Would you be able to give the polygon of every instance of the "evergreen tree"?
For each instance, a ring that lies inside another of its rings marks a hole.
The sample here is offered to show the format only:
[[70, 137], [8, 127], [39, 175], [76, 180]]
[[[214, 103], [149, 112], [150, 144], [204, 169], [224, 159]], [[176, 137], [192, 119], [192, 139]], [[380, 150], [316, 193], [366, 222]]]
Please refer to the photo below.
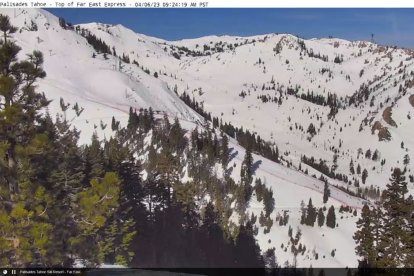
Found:
[[265, 186], [263, 197], [264, 208], [266, 217], [269, 217], [271, 213], [272, 213], [274, 209], [275, 203], [273, 195], [273, 191], [269, 188], [268, 190]]
[[404, 267], [414, 267], [414, 202], [413, 197], [411, 194], [407, 199], [407, 237], [406, 241], [404, 245], [404, 253], [406, 254], [404, 262]]
[[376, 149], [373, 154], [372, 156], [372, 160], [375, 161], [377, 161], [379, 157], [379, 153], [377, 149]]
[[374, 231], [372, 218], [372, 214], [367, 204], [365, 204], [361, 212], [361, 217], [356, 224], [358, 229], [355, 233], [353, 237], [357, 244], [356, 248], [356, 252], [359, 256], [363, 258], [362, 263], [364, 267], [375, 267], [376, 263], [377, 252], [375, 252], [374, 237], [373, 235]]
[[61, 17], [59, 17], [59, 24], [63, 29], [67, 29], [65, 28], [67, 27], [65, 19]]
[[[21, 61], [17, 59], [20, 48], [8, 39], [8, 34], [13, 33], [16, 29], [10, 25], [8, 17], [1, 15], [0, 20], [0, 29], [3, 33], [3, 42], [0, 47], [0, 95], [3, 99], [0, 104], [0, 170], [2, 174], [0, 178], [0, 195], [2, 199], [0, 203], [1, 230], [0, 247], [0, 261], [9, 260], [9, 266], [26, 266], [32, 263], [48, 263], [48, 251], [53, 241], [46, 238], [51, 235], [53, 228], [47, 207], [54, 205], [54, 199], [41, 175], [37, 174], [35, 161], [40, 163], [48, 145], [48, 136], [40, 126], [43, 122], [40, 113], [49, 103], [43, 94], [36, 93], [34, 83], [40, 78], [44, 78], [46, 74], [42, 69], [43, 57], [40, 52], [35, 51], [25, 60]], [[31, 219], [27, 219], [30, 215]]]
[[364, 185], [368, 176], [368, 172], [365, 168], [362, 173], [362, 177], [361, 175], [362, 179], [362, 182]]
[[44, 160], [51, 159], [46, 163], [37, 168], [45, 168], [48, 172], [44, 171], [44, 175], [50, 175], [47, 179], [51, 184], [49, 189], [53, 194], [57, 204], [50, 209], [50, 215], [54, 218], [52, 222], [54, 226], [53, 237], [49, 237], [53, 242], [53, 259], [52, 263], [61, 263], [62, 266], [71, 266], [73, 261], [70, 255], [75, 253], [69, 241], [72, 237], [77, 235], [78, 231], [76, 223], [73, 219], [76, 213], [75, 207], [78, 191], [82, 189], [82, 184], [84, 181], [84, 162], [81, 149], [77, 145], [80, 133], [75, 130], [71, 130], [71, 127], [66, 120], [62, 121], [57, 117], [55, 125], [51, 122], [47, 124], [55, 130], [53, 135], [49, 130], [48, 134], [52, 147]]
[[112, 116], [111, 127], [112, 131], [115, 131], [119, 129], [119, 121], [116, 121], [114, 117], [115, 116]]
[[313, 227], [316, 220], [317, 215], [316, 208], [313, 206], [311, 198], [310, 197], [309, 202], [307, 208], [307, 216], [305, 222], [306, 225], [311, 226]]
[[328, 199], [330, 195], [330, 191], [327, 181], [325, 181], [324, 187], [323, 202], [323, 203], [327, 203]]
[[99, 140], [96, 132], [93, 133], [91, 144], [85, 147], [85, 170], [86, 180], [90, 180], [90, 179], [102, 177], [104, 173], [104, 153]]
[[246, 185], [250, 185], [252, 183], [253, 177], [252, 178], [253, 172], [253, 159], [252, 154], [250, 149], [248, 148], [246, 151], [244, 159], [242, 164], [241, 173], [241, 178], [242, 184]]
[[241, 184], [240, 193], [243, 198], [242, 197], [243, 202], [241, 203], [243, 206], [249, 202], [252, 193], [252, 189], [251, 185], [253, 178], [253, 159], [252, 154], [250, 149], [247, 149], [245, 155], [241, 168]]
[[229, 146], [228, 148], [229, 141], [227, 135], [226, 135], [223, 133], [222, 132], [221, 139], [221, 161], [223, 169], [226, 170], [229, 162]]
[[136, 235], [137, 231], [142, 231], [145, 227], [138, 228], [143, 225], [143, 221], [146, 217], [145, 207], [143, 203], [143, 199], [144, 195], [140, 173], [141, 169], [140, 163], [135, 160], [128, 148], [122, 144], [121, 140], [125, 138], [118, 132], [115, 136], [105, 143], [104, 154], [106, 170], [111, 170], [116, 172], [119, 177], [120, 182], [119, 193], [119, 206], [114, 213], [109, 219], [105, 231], [105, 237], [101, 243], [104, 248], [101, 253], [103, 259], [108, 263], [115, 263], [123, 265], [128, 265], [131, 261], [136, 251], [133, 245], [136, 240]]
[[2, 14], [0, 14], [0, 30], [3, 34], [3, 41], [4, 45], [7, 41], [7, 37], [8, 38], [10, 34], [15, 33], [17, 30], [17, 28], [11, 25], [9, 17]]
[[369, 148], [366, 152], [365, 157], [369, 159], [371, 159], [371, 151]]
[[171, 126], [169, 138], [169, 143], [176, 153], [182, 152], [185, 148], [187, 144], [187, 140], [184, 135], [185, 135], [185, 131], [182, 129], [179, 121], [177, 117], [176, 119], [175, 117], [173, 125]]
[[384, 217], [383, 216], [383, 212], [381, 208], [382, 207], [373, 207], [370, 211], [372, 223], [372, 227], [373, 231], [372, 233], [374, 244], [376, 258], [375, 259], [375, 265], [378, 266], [378, 260], [380, 259], [380, 255], [382, 255], [384, 251], [383, 244], [381, 243], [381, 239], [384, 231], [383, 224]]
[[312, 124], [314, 123], [310, 123], [309, 127], [308, 125], [307, 134], [308, 132], [311, 136], [311, 137], [315, 135], [316, 135], [316, 130], [314, 125]]
[[[73, 237], [70, 241], [74, 247], [78, 249], [80, 257], [83, 257], [94, 265], [101, 263], [105, 260], [105, 256], [109, 250], [105, 240], [106, 238], [105, 232], [102, 232], [109, 218], [112, 216], [119, 205], [119, 192], [120, 180], [116, 173], [111, 172], [105, 174], [103, 178], [95, 178], [91, 180], [89, 188], [83, 190], [79, 195], [77, 204], [79, 204], [79, 212], [77, 215], [77, 220], [79, 221], [80, 235], [77, 237]], [[83, 246], [86, 241], [90, 245], [87, 247]], [[115, 244], [111, 244], [110, 247], [116, 246]]]
[[410, 158], [408, 154], [407, 153], [404, 157], [403, 162], [403, 164], [407, 166], [407, 164], [408, 166], [410, 162]]
[[351, 158], [350, 165], [350, 172], [351, 174], [355, 174], [354, 166], [353, 161]]
[[318, 226], [321, 227], [324, 225], [325, 221], [325, 216], [322, 208], [319, 208], [318, 212], [318, 216], [317, 218], [318, 222]]
[[405, 219], [407, 216], [407, 205], [405, 201], [405, 196], [408, 192], [404, 174], [399, 168], [395, 168], [390, 179], [390, 183], [387, 184], [387, 188], [383, 193], [382, 199], [383, 203], [382, 204], [384, 211], [383, 232], [381, 236], [380, 245], [383, 250], [381, 257], [379, 261], [379, 266], [384, 267], [397, 267], [403, 265], [404, 253], [402, 245], [407, 241], [406, 223]]
[[338, 166], [337, 162], [338, 158], [338, 154], [336, 152], [333, 157], [333, 164], [331, 169], [333, 173], [334, 172], [337, 170]]
[[247, 222], [246, 225], [241, 225], [235, 242], [236, 244], [235, 248], [236, 260], [236, 266], [245, 268], [264, 267], [263, 259], [260, 253], [260, 249], [257, 244], [254, 238], [253, 233], [253, 227], [250, 222]]
[[327, 216], [326, 219], [326, 225], [331, 228], [335, 228], [336, 226], [336, 219], [334, 206], [331, 206], [328, 210]]
[[202, 241], [201, 246], [205, 255], [209, 257], [205, 259], [206, 267], [220, 267], [224, 266], [229, 256], [226, 256], [229, 252], [230, 247], [224, 242], [223, 244], [224, 237], [224, 233], [220, 226], [220, 220], [219, 215], [212, 204], [209, 202], [205, 208], [202, 226], [201, 227], [201, 231], [204, 233], [205, 237]]
[[301, 218], [300, 222], [301, 224], [305, 224], [307, 215], [307, 212], [305, 206], [305, 204], [302, 199], [301, 204]]

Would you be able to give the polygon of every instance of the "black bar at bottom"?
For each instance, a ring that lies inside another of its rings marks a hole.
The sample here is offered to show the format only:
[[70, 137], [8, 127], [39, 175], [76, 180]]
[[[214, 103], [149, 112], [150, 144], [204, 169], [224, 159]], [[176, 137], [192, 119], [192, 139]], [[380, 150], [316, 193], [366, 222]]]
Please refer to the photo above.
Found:
[[211, 276], [216, 275], [225, 276], [242, 275], [256, 276], [275, 275], [316, 276], [322, 275], [327, 276], [347, 276], [374, 275], [372, 276], [393, 275], [414, 276], [414, 268], [382, 269], [371, 269], [365, 268], [361, 269], [353, 268], [276, 268], [269, 269], [257, 268], [161, 268], [163, 269], [155, 268], [85, 268], [0, 268], [0, 276], [41, 275], [47, 276], [54, 275], [67, 276], [65, 275], [78, 276], [130, 276], [134, 275], [143, 276], [162, 276], [166, 275], [177, 276], [194, 276], [202, 275]]

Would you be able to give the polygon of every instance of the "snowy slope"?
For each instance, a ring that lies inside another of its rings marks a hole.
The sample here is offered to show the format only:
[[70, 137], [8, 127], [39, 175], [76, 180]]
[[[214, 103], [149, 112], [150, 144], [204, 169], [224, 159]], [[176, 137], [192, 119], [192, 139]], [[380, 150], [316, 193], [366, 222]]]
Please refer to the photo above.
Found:
[[140, 69], [133, 65], [125, 64], [122, 71], [113, 67], [119, 61], [110, 55], [107, 61], [100, 54], [96, 58], [92, 58], [94, 51], [84, 38], [71, 30], [65, 30], [60, 27], [57, 18], [48, 12], [40, 10], [18, 10], [14, 17], [14, 10], [1, 10], [1, 14], [8, 14], [15, 26], [25, 26], [25, 22], [35, 21], [39, 31], [22, 31], [12, 35], [22, 49], [21, 57], [34, 50], [39, 50], [44, 53], [45, 62], [43, 67], [47, 73], [47, 77], [39, 82], [39, 89], [45, 92], [48, 97], [54, 100], [49, 108], [52, 115], [61, 110], [59, 103], [60, 97], [64, 98], [65, 103], [71, 103], [71, 107], [76, 103], [85, 110], [77, 118], [72, 110], [67, 116], [69, 119], [73, 117], [82, 130], [81, 142], [89, 140], [94, 129], [94, 125], [99, 127], [101, 119], [106, 125], [114, 115], [119, 119], [126, 118], [130, 107], [138, 109], [151, 107], [157, 111], [164, 111], [173, 116], [177, 116], [183, 119], [192, 120], [203, 120], [196, 113], [187, 108], [177, 95], [168, 88], [166, 83], [147, 74]]
[[[318, 41], [314, 40], [305, 42], [307, 48], [328, 55], [331, 60], [338, 55], [344, 55], [344, 61], [340, 65], [333, 62], [324, 62], [318, 59], [300, 56], [296, 43], [297, 38], [291, 36], [279, 35], [268, 39], [264, 42], [239, 47], [235, 51], [216, 54], [187, 62], [182, 68], [184, 79], [188, 74], [192, 78], [181, 82], [180, 89], [189, 91], [202, 87], [203, 95], [194, 92], [194, 96], [204, 103], [206, 110], [223, 119], [256, 132], [264, 139], [276, 142], [283, 150], [291, 152], [290, 159], [298, 165], [301, 154], [311, 155], [332, 162], [333, 154], [329, 147], [334, 145], [337, 149], [341, 140], [339, 171], [349, 175], [349, 164], [352, 159], [370, 172], [367, 183], [384, 187], [392, 167], [402, 165], [403, 156], [413, 150], [413, 130], [414, 122], [406, 116], [413, 112], [408, 102], [409, 95], [413, 93], [413, 89], [409, 88], [406, 95], [397, 100], [393, 109], [393, 118], [399, 127], [392, 127], [383, 121], [382, 114], [386, 107], [391, 106], [392, 100], [402, 94], [398, 92], [399, 84], [405, 84], [399, 69], [401, 61], [406, 67], [406, 72], [410, 73], [414, 69], [412, 57], [412, 53], [407, 54], [404, 50], [387, 50], [393, 57], [393, 62], [382, 53], [374, 53], [378, 46], [367, 43], [366, 47], [360, 48], [360, 43], [340, 41], [337, 49], [327, 40]], [[388, 66], [386, 76], [372, 83], [370, 87], [380, 86], [378, 90], [373, 93], [369, 100], [358, 107], [351, 106], [339, 111], [335, 120], [327, 120], [329, 108], [318, 106], [312, 103], [290, 96], [283, 95], [283, 102], [280, 106], [274, 103], [263, 103], [257, 99], [257, 95], [266, 94], [279, 97], [278, 91], [262, 91], [262, 84], [269, 85], [272, 78], [277, 86], [285, 88], [300, 85], [299, 93], [310, 90], [317, 94], [335, 93], [340, 97], [350, 96], [364, 83], [374, 80], [376, 76], [380, 76]], [[390, 142], [379, 142], [377, 137], [371, 133], [371, 127], [376, 120], [389, 128], [392, 137]], [[388, 160], [382, 169], [378, 162], [357, 158], [358, 147], [365, 151], [379, 149], [381, 158]], [[311, 142], [307, 141], [306, 129], [311, 122], [316, 126], [318, 133]], [[281, 40], [285, 46], [279, 55], [275, 56], [272, 47]], [[332, 72], [333, 79], [317, 72], [328, 67]], [[360, 124], [365, 118], [374, 119], [360, 132]], [[244, 90], [248, 94], [244, 99], [238, 95]], [[371, 97], [375, 96], [374, 106], [370, 106]], [[404, 149], [399, 150], [401, 141], [406, 145]], [[359, 57], [351, 56], [357, 54], [360, 49], [363, 54]], [[296, 130], [296, 125], [301, 126], [303, 130]], [[259, 58], [265, 63], [258, 64]], [[358, 77], [363, 68], [364, 74]], [[350, 81], [346, 80], [346, 76], [350, 76]]]
[[[357, 267], [357, 258], [354, 252], [355, 244], [352, 238], [355, 228], [356, 217], [349, 213], [341, 214], [337, 211], [341, 205], [348, 206], [358, 210], [358, 215], [363, 205], [363, 200], [349, 195], [331, 186], [331, 196], [327, 204], [323, 203], [323, 193], [324, 183], [295, 170], [289, 169], [259, 156], [253, 154], [255, 163], [259, 163], [255, 176], [264, 180], [266, 185], [273, 189], [275, 201], [275, 209], [271, 215], [274, 220], [279, 212], [281, 216], [284, 210], [288, 210], [289, 218], [288, 226], [279, 226], [275, 220], [269, 234], [265, 234], [257, 221], [256, 225], [259, 227], [258, 242], [263, 251], [274, 246], [278, 264], [283, 266], [286, 261], [293, 265], [293, 256], [290, 250], [288, 232], [289, 225], [293, 228], [294, 235], [299, 227], [303, 233], [300, 242], [307, 247], [306, 254], [297, 256], [297, 266], [302, 267], [344, 267]], [[300, 204], [302, 199], [307, 204], [310, 197], [314, 206], [318, 209], [325, 206], [329, 208], [333, 204], [335, 206], [338, 228], [332, 229], [325, 226], [321, 227], [311, 227], [300, 224], [301, 211]], [[233, 176], [236, 180], [244, 157], [244, 150], [233, 139], [231, 143], [234, 152], [239, 152], [235, 159], [236, 167]], [[258, 203], [254, 195], [249, 209], [258, 217], [263, 210], [263, 203]], [[288, 247], [287, 253], [281, 249], [281, 243]], [[330, 255], [333, 248], [337, 250], [334, 258]], [[313, 250], [319, 254], [318, 260], [314, 259]]]
[[[411, 118], [414, 111], [408, 100], [414, 89], [406, 82], [414, 79], [414, 51], [383, 46], [363, 41], [348, 41], [336, 38], [303, 40], [288, 34], [272, 34], [248, 37], [213, 36], [175, 41], [166, 41], [137, 34], [119, 25], [115, 26], [92, 23], [80, 25], [103, 39], [111, 46], [121, 50], [144, 67], [161, 73], [160, 78], [172, 87], [177, 86], [178, 93], [185, 92], [203, 104], [205, 109], [225, 122], [254, 131], [266, 140], [276, 143], [283, 152], [290, 152], [286, 158], [298, 168], [301, 155], [314, 156], [317, 161], [320, 157], [332, 166], [334, 150], [338, 150], [338, 173], [349, 175], [349, 165], [352, 159], [356, 169], [358, 165], [368, 170], [368, 177], [365, 185], [384, 188], [393, 167], [402, 166], [404, 156], [411, 153], [414, 146], [413, 130], [414, 122]], [[282, 92], [289, 88], [298, 88], [298, 94], [310, 91], [317, 95], [336, 94], [345, 109], [340, 109], [334, 120], [328, 120], [329, 107], [315, 104]], [[367, 100], [358, 106], [348, 105], [349, 99], [365, 83], [372, 91]], [[373, 127], [377, 121], [390, 132], [391, 141], [380, 141]], [[257, 98], [261, 94], [283, 99], [281, 106], [273, 102], [264, 103]], [[392, 118], [396, 123], [395, 127], [382, 119], [386, 107], [392, 107]], [[315, 125], [318, 133], [310, 142], [306, 130], [311, 122]], [[369, 148], [373, 154], [376, 149], [380, 152], [377, 162], [363, 156]], [[328, 61], [309, 56], [306, 51], [322, 56], [327, 56]], [[356, 179], [361, 183], [361, 174], [348, 177], [353, 184]], [[414, 174], [409, 164], [407, 174]], [[336, 57], [342, 59], [341, 63], [334, 63]], [[414, 184], [409, 184], [410, 191], [414, 191]], [[386, 160], [385, 165], [379, 165], [382, 159]], [[358, 149], [363, 151], [363, 155], [358, 155]], [[399, 91], [400, 85], [404, 88], [404, 92]], [[240, 96], [241, 92], [247, 93], [245, 97]], [[172, 57], [175, 52], [180, 59]]]
[[[373, 184], [383, 188], [393, 166], [401, 165], [403, 156], [414, 148], [413, 121], [406, 116], [414, 113], [414, 108], [407, 99], [413, 92], [413, 88], [408, 88], [407, 93], [394, 102], [392, 117], [398, 127], [389, 126], [382, 117], [383, 111], [399, 94], [399, 84], [404, 82], [399, 66], [402, 60], [407, 72], [414, 70], [413, 53], [402, 49], [383, 50], [377, 45], [365, 42], [352, 42], [336, 39], [314, 39], [305, 41], [306, 48], [330, 57], [328, 62], [301, 54], [297, 37], [286, 34], [273, 34], [250, 37], [209, 37], [171, 42], [138, 34], [122, 26], [94, 23], [79, 25], [102, 39], [120, 55], [126, 54], [152, 73], [147, 75], [139, 66], [123, 63], [123, 69], [119, 69], [119, 60], [110, 54], [107, 60], [100, 54], [93, 58], [94, 51], [84, 38], [74, 31], [60, 28], [57, 17], [43, 10], [20, 10], [0, 10], [0, 13], [9, 15], [11, 22], [21, 30], [13, 35], [13, 39], [23, 48], [22, 55], [36, 49], [44, 52], [46, 77], [38, 83], [39, 91], [44, 91], [48, 98], [53, 100], [48, 111], [53, 115], [61, 111], [60, 98], [71, 105], [66, 115], [81, 132], [81, 143], [87, 143], [95, 130], [103, 138], [111, 135], [110, 124], [112, 116], [125, 125], [130, 107], [138, 109], [151, 107], [155, 110], [165, 112], [172, 118], [177, 116], [189, 131], [196, 126], [202, 128], [203, 119], [183, 103], [173, 91], [175, 84], [179, 93], [186, 92], [204, 104], [205, 109], [225, 121], [255, 132], [264, 139], [276, 143], [285, 160], [292, 162], [294, 168], [298, 168], [302, 154], [324, 159], [331, 165], [333, 157], [331, 146], [339, 147], [338, 171], [349, 176], [349, 163], [351, 158], [369, 171], [366, 186]], [[289, 224], [295, 232], [298, 226], [302, 232], [301, 244], [305, 244], [308, 252], [297, 257], [297, 266], [330, 267], [357, 266], [353, 237], [356, 218], [351, 213], [339, 214], [339, 205], [348, 205], [359, 212], [364, 200], [350, 196], [331, 185], [331, 196], [325, 207], [335, 205], [338, 228], [300, 226], [300, 203], [311, 198], [315, 207], [322, 207], [323, 182], [296, 170], [254, 155], [254, 160], [258, 165], [255, 175], [273, 189], [276, 205], [271, 217], [275, 220], [276, 214], [288, 209], [290, 218], [287, 226], [280, 226], [275, 221], [269, 233], [265, 235], [260, 227], [257, 238], [263, 251], [275, 246], [278, 265], [283, 265], [287, 260], [291, 265], [294, 260], [289, 248], [285, 253], [280, 244], [287, 245]], [[283, 104], [263, 103], [256, 95], [267, 93], [279, 97], [279, 92], [272, 90], [262, 90], [263, 84], [269, 85], [272, 79], [279, 88], [300, 86], [300, 91], [312, 90], [320, 94], [335, 93], [341, 97], [351, 96], [364, 82], [372, 81], [371, 87], [382, 87], [375, 92], [375, 104], [370, 107], [370, 99], [357, 107], [351, 106], [339, 111], [335, 120], [328, 120], [329, 107], [322, 107], [289, 95], [283, 95]], [[232, 177], [238, 182], [245, 150], [232, 138], [229, 142], [235, 156], [229, 166], [235, 165]], [[388, 127], [392, 137], [391, 141], [378, 141], [377, 135], [371, 133], [371, 124], [377, 120]], [[385, 166], [364, 157], [367, 148], [380, 150], [381, 159], [387, 159]], [[314, 123], [319, 132], [309, 143], [306, 130], [310, 122]], [[253, 197], [249, 210], [259, 216], [264, 207]], [[359, 131], [361, 121], [368, 116], [375, 118], [363, 130]], [[77, 117], [72, 108], [76, 103], [85, 110]], [[351, 185], [330, 179], [329, 183], [356, 189]], [[38, 25], [38, 31], [26, 30], [32, 20]], [[333, 77], [318, 72], [323, 68], [329, 68]], [[343, 56], [343, 62], [339, 64], [333, 62], [334, 56]], [[303, 164], [311, 173], [319, 177], [320, 173]], [[362, 148], [364, 154], [357, 159], [358, 148]], [[320, 255], [317, 261], [312, 253], [314, 249]], [[242, 90], [248, 94], [245, 98], [238, 96]], [[280, 53], [276, 54], [274, 47], [281, 45]], [[200, 55], [191, 55], [190, 51], [200, 51]], [[303, 127], [304, 131], [295, 128], [295, 123]], [[335, 257], [330, 256], [332, 249], [336, 249]], [[158, 72], [159, 78], [154, 78], [152, 72]], [[206, 44], [210, 50], [203, 51]], [[414, 188], [411, 183], [409, 187], [413, 192]], [[360, 77], [361, 68], [365, 73]], [[404, 141], [404, 149], [399, 145]]]

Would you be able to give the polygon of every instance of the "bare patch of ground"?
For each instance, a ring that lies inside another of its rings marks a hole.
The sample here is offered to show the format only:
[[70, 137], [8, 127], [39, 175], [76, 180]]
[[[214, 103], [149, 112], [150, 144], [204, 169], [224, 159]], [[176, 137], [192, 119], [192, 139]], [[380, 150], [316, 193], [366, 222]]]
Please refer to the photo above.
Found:
[[384, 111], [383, 112], [382, 116], [385, 122], [392, 126], [397, 127], [397, 126], [396, 122], [392, 119], [392, 107], [386, 107]]
[[379, 141], [390, 141], [391, 139], [391, 135], [387, 127], [382, 126], [382, 124], [378, 121], [376, 121], [372, 127], [371, 132], [372, 130], [372, 134], [375, 134], [375, 131], [378, 130], [378, 135]]
[[409, 99], [410, 104], [414, 107], [414, 94], [410, 96]]

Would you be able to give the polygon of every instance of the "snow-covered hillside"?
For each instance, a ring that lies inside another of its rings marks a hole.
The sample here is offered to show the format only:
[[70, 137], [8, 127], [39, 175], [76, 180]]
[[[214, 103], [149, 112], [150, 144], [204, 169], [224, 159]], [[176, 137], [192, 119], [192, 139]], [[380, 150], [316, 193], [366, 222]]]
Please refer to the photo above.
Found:
[[[414, 51], [390, 48], [362, 41], [353, 42], [337, 39], [319, 39], [303, 40], [288, 34], [273, 34], [250, 37], [208, 37], [171, 42], [135, 33], [123, 26], [94, 23], [80, 25], [75, 27], [87, 30], [103, 41], [120, 56], [127, 56], [131, 63], [122, 62], [116, 56], [99, 54], [78, 31], [61, 28], [58, 18], [43, 10], [0, 10], [9, 16], [13, 25], [20, 30], [11, 36], [22, 49], [22, 55], [38, 49], [44, 53], [46, 77], [38, 83], [38, 89], [53, 101], [48, 109], [52, 115], [59, 113], [72, 120], [73, 125], [81, 131], [81, 143], [87, 143], [95, 130], [103, 140], [111, 135], [112, 116], [126, 125], [129, 109], [152, 108], [157, 112], [165, 113], [171, 118], [178, 117], [185, 128], [190, 130], [197, 126], [201, 129], [207, 125], [204, 119], [184, 103], [178, 96], [185, 92], [203, 105], [204, 109], [223, 121], [254, 132], [263, 139], [277, 145], [284, 161], [279, 164], [254, 154], [254, 161], [257, 167], [255, 175], [274, 191], [275, 209], [271, 215], [272, 219], [288, 210], [289, 223], [280, 227], [275, 220], [269, 233], [265, 234], [258, 221], [259, 232], [257, 238], [263, 251], [274, 246], [278, 264], [283, 266], [287, 260], [291, 264], [295, 262], [289, 246], [288, 228], [292, 227], [294, 236], [299, 227], [302, 233], [300, 242], [307, 250], [296, 257], [298, 267], [355, 267], [357, 263], [353, 233], [364, 200], [347, 194], [335, 186], [343, 187], [356, 192], [355, 181], [362, 187], [385, 188], [392, 167], [401, 166], [406, 155], [414, 159], [411, 153], [414, 148], [414, 98]], [[316, 208], [335, 206], [338, 228], [312, 227], [300, 224], [301, 200], [307, 204], [310, 197]], [[301, 156], [313, 157], [317, 163], [321, 158], [330, 169], [333, 165], [335, 152], [337, 156], [336, 174], [347, 175], [348, 182], [325, 175], [330, 184], [331, 196], [325, 205], [322, 199], [324, 183], [318, 179], [322, 173], [301, 162]], [[234, 139], [230, 139], [232, 176], [236, 182], [240, 179], [240, 168], [246, 151]], [[317, 104], [301, 98], [301, 93], [324, 96], [336, 94], [334, 118], [327, 118], [333, 108], [328, 104]], [[259, 216], [264, 206], [253, 197], [249, 211]], [[349, 206], [358, 213], [338, 213], [340, 205]], [[64, 115], [60, 106], [60, 98], [71, 105]], [[351, 159], [355, 167], [360, 166], [360, 173], [350, 174]], [[414, 174], [411, 161], [407, 165], [408, 175]], [[364, 168], [368, 173], [365, 184], [361, 183]], [[312, 137], [308, 130], [311, 123], [316, 130]], [[388, 130], [390, 138], [380, 141], [379, 137], [384, 137]], [[410, 193], [414, 192], [414, 183], [409, 184]], [[372, 158], [376, 149], [378, 157]], [[75, 103], [79, 108], [76, 116]]]
[[[126, 118], [130, 107], [136, 109], [152, 107], [155, 111], [164, 111], [171, 115], [194, 121], [203, 119], [195, 113], [187, 108], [177, 96], [168, 88], [166, 83], [148, 75], [134, 66], [126, 64], [119, 71], [117, 58], [110, 56], [105, 60], [102, 56], [92, 57], [94, 50], [85, 39], [71, 30], [64, 30], [59, 26], [58, 18], [45, 11], [33, 10], [16, 10], [16, 17], [13, 10], [2, 10], [1, 13], [9, 15], [13, 24], [23, 28], [13, 36], [19, 46], [23, 49], [21, 53], [22, 57], [35, 49], [44, 53], [45, 60], [44, 67], [48, 77], [39, 83], [39, 89], [45, 92], [48, 97], [54, 100], [51, 106], [50, 114], [54, 114], [61, 110], [59, 105], [60, 97], [67, 103], [71, 104], [67, 112], [67, 117], [73, 118], [82, 130], [82, 142], [89, 140], [94, 130], [94, 126], [99, 127], [100, 121], [109, 122], [113, 115], [118, 118]], [[78, 118], [72, 108], [77, 102], [84, 110]], [[24, 26], [31, 26], [32, 22], [36, 23], [38, 31], [29, 31], [29, 27], [24, 28]]]
[[[339, 156], [337, 173], [349, 175], [348, 182], [364, 187], [384, 188], [393, 167], [402, 166], [406, 155], [410, 156], [414, 144], [412, 128], [414, 123], [411, 119], [414, 110], [408, 99], [413, 92], [414, 80], [414, 50], [385, 47], [365, 41], [349, 41], [333, 38], [304, 40], [288, 34], [273, 34], [249, 37], [214, 36], [170, 42], [137, 34], [120, 25], [114, 26], [94, 23], [81, 25], [133, 60], [153, 72], [159, 72], [159, 78], [178, 90], [179, 94], [185, 92], [204, 105], [204, 109], [225, 122], [251, 130], [266, 140], [277, 144], [280, 150], [289, 155], [285, 157], [298, 168], [302, 154], [324, 160], [328, 166], [332, 166], [335, 152]], [[333, 118], [327, 118], [331, 110], [329, 104], [316, 104], [300, 96], [308, 94], [315, 96], [323, 96], [326, 103], [329, 94], [334, 95], [338, 110]], [[356, 169], [358, 165], [369, 173], [363, 186], [361, 174], [350, 175], [351, 159]], [[310, 139], [307, 131], [311, 122], [315, 126], [316, 135]], [[377, 157], [371, 160], [376, 149]], [[408, 188], [413, 192], [414, 184]], [[409, 175], [413, 173], [408, 166]], [[364, 155], [369, 150], [371, 154]]]

